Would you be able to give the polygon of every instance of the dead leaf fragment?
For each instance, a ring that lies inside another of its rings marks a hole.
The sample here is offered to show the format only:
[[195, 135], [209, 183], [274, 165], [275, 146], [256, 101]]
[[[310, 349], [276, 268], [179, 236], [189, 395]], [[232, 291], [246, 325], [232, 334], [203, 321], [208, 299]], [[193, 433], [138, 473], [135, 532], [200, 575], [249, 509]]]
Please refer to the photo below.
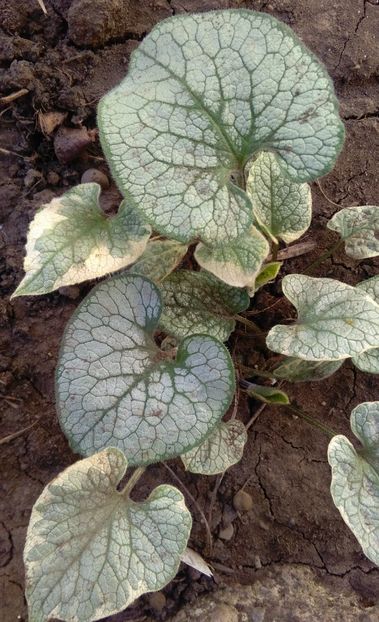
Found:
[[38, 122], [40, 127], [43, 134], [47, 136], [51, 135], [57, 127], [59, 127], [63, 123], [67, 116], [67, 113], [62, 112], [58, 111], [42, 112], [40, 111], [38, 114]]

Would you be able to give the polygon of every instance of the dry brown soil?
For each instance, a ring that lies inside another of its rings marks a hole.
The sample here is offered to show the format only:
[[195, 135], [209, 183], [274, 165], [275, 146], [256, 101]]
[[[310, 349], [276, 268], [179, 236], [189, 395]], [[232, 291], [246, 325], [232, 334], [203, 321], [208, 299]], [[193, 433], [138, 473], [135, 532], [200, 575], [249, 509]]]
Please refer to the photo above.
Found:
[[[1, 253], [0, 378], [1, 438], [39, 420], [33, 429], [12, 441], [1, 445], [0, 600], [2, 622], [27, 619], [23, 590], [22, 549], [31, 508], [46, 483], [76, 459], [59, 428], [54, 408], [53, 377], [59, 342], [66, 321], [90, 286], [86, 284], [65, 292], [8, 301], [20, 279], [27, 227], [38, 205], [79, 182], [82, 172], [93, 165], [107, 172], [98, 143], [92, 143], [80, 158], [65, 165], [57, 160], [52, 135], [42, 133], [39, 119], [42, 112], [59, 111], [66, 113], [65, 126], [96, 128], [95, 109], [99, 97], [124, 76], [131, 51], [154, 23], [175, 13], [216, 8], [241, 7], [267, 11], [289, 24], [304, 41], [323, 60], [334, 80], [347, 130], [346, 145], [334, 171], [320, 182], [327, 199], [314, 184], [314, 223], [306, 238], [318, 241], [315, 253], [288, 262], [287, 271], [301, 271], [320, 251], [336, 240], [324, 225], [339, 206], [369, 204], [377, 201], [379, 12], [378, 0], [235, 0], [129, 0], [45, 0], [49, 15], [44, 16], [35, 0], [0, 0], [0, 97], [25, 88], [26, 94], [0, 108], [0, 147], [13, 153], [0, 152], [0, 237]], [[218, 491], [213, 514], [214, 552], [209, 560], [216, 565], [215, 582], [185, 568], [165, 590], [166, 606], [160, 615], [151, 608], [147, 596], [114, 620], [165, 619], [183, 605], [224, 580], [262, 581], [270, 566], [291, 563], [309, 566], [323, 581], [358, 596], [362, 611], [369, 610], [379, 597], [379, 571], [366, 559], [334, 507], [329, 494], [330, 474], [326, 459], [327, 436], [281, 411], [267, 408], [251, 428], [243, 462], [229, 470]], [[374, 399], [375, 380], [347, 364], [326, 382], [286, 387], [287, 392], [302, 408], [338, 432], [349, 434], [349, 411], [361, 401]], [[315, 271], [353, 284], [375, 273], [374, 261], [353, 262], [340, 252]], [[248, 480], [245, 489], [253, 496], [253, 511], [234, 518], [234, 536], [227, 542], [217, 537], [223, 516], [230, 514], [233, 495]], [[197, 478], [185, 475], [174, 465], [198, 503], [207, 513], [216, 478]], [[255, 363], [254, 342], [241, 330], [231, 345], [236, 357], [246, 365]], [[294, 313], [288, 305], [279, 303], [263, 320], [260, 314], [255, 318], [263, 328]], [[190, 545], [200, 552], [204, 551], [205, 534], [196, 509], [192, 507], [195, 523]], [[274, 284], [252, 302], [258, 310], [280, 299], [280, 288]], [[150, 467], [143, 491], [157, 481], [170, 481], [170, 476], [161, 466]], [[258, 405], [240, 400], [241, 417], [247, 421]], [[117, 201], [117, 194], [112, 188], [107, 197], [110, 210]]]

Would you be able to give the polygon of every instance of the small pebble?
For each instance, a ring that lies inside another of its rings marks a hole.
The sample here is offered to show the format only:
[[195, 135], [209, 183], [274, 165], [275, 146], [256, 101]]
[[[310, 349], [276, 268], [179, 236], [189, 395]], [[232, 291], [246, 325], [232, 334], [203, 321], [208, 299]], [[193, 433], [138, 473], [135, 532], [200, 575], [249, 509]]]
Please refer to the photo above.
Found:
[[238, 622], [239, 617], [238, 612], [236, 608], [225, 603], [217, 605], [208, 618], [209, 622]]
[[231, 523], [219, 531], [219, 537], [223, 540], [227, 541], [231, 540], [234, 534], [234, 528], [232, 524]]
[[148, 598], [149, 604], [149, 605], [152, 609], [158, 613], [161, 613], [166, 605], [166, 599], [165, 595], [161, 592], [155, 592], [150, 594]]
[[58, 184], [60, 180], [60, 178], [59, 174], [54, 171], [49, 171], [47, 175], [47, 183], [54, 186]]
[[78, 286], [74, 285], [70, 286], [63, 286], [58, 289], [59, 293], [64, 296], [72, 300], [73, 300], [77, 299], [80, 295], [80, 290]]
[[29, 169], [26, 174], [24, 178], [24, 185], [26, 188], [30, 188], [42, 178], [42, 173], [35, 169]]
[[85, 128], [69, 128], [61, 126], [57, 131], [54, 138], [54, 147], [55, 153], [59, 161], [64, 164], [68, 163], [77, 158], [83, 150], [96, 140], [96, 132]]
[[233, 505], [236, 510], [240, 512], [246, 512], [250, 511], [253, 507], [253, 501], [251, 495], [243, 490], [239, 490], [234, 496], [233, 501]]
[[81, 178], [81, 183], [98, 183], [102, 189], [107, 189], [109, 186], [109, 180], [107, 176], [103, 172], [95, 168], [91, 168], [86, 170], [83, 174]]

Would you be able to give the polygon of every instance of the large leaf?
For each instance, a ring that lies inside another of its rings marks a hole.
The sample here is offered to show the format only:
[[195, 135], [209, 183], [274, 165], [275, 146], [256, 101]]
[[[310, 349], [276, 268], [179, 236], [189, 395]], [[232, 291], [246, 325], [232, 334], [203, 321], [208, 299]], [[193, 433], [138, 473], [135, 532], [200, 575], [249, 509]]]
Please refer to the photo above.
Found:
[[226, 285], [208, 273], [183, 270], [172, 274], [163, 282], [161, 289], [163, 300], [163, 311], [160, 321], [160, 325], [164, 331], [176, 337], [181, 338], [197, 333], [205, 333], [223, 341], [227, 340], [235, 325], [234, 315], [246, 309], [249, 305], [250, 300], [246, 291]]
[[102, 276], [131, 264], [143, 253], [151, 232], [150, 226], [143, 223], [138, 212], [123, 201], [116, 216], [107, 217], [99, 206], [100, 186], [94, 182], [76, 186], [40, 209], [31, 223], [28, 235], [24, 268], [26, 275], [12, 296], [44, 294], [61, 287]]
[[332, 279], [308, 277], [304, 275], [295, 274], [285, 276], [282, 282], [283, 293], [296, 306], [298, 313], [297, 322], [289, 326], [279, 325], [273, 327], [267, 337], [267, 346], [273, 351], [307, 360], [316, 361], [340, 360], [357, 355], [379, 345], [379, 306], [366, 292]]
[[[377, 348], [373, 348], [353, 357], [352, 360], [356, 367], [362, 371], [375, 374], [379, 374], [379, 347]], [[375, 276], [360, 283], [356, 286], [366, 292], [373, 300], [379, 304], [379, 276]]]
[[209, 475], [214, 475], [223, 472], [241, 460], [243, 453], [244, 447], [247, 441], [247, 433], [245, 427], [241, 421], [237, 420], [231, 420], [227, 422], [222, 422], [217, 426], [209, 437], [199, 446], [180, 456], [187, 471], [194, 473]]
[[341, 148], [344, 131], [339, 116], [332, 84], [324, 68], [287, 27], [269, 15], [245, 10], [234, 10], [177, 16], [159, 23], [132, 54], [127, 77], [100, 101], [98, 116], [101, 141], [114, 176], [123, 193], [131, 195], [150, 223], [159, 231], [182, 241], [200, 238], [205, 242], [226, 241], [241, 235], [251, 224], [251, 204], [246, 194], [233, 180], [242, 180], [245, 166], [252, 155], [262, 150], [274, 150], [283, 169], [293, 181], [302, 182], [317, 178], [331, 169]]
[[368, 206], [361, 206], [344, 208], [335, 214], [326, 226], [332, 230], [338, 232], [345, 243], [345, 250], [348, 255], [356, 259], [363, 259], [373, 257], [379, 255], [379, 206], [366, 205]]
[[278, 237], [287, 243], [291, 243], [298, 238], [309, 228], [312, 215], [312, 201], [310, 188], [307, 183], [300, 184], [290, 180], [284, 173], [274, 154], [262, 152], [253, 162], [250, 169], [247, 182], [247, 193], [250, 197], [252, 203], [254, 216], [259, 223], [277, 243]]
[[255, 228], [251, 228], [251, 230], [232, 242], [215, 246], [208, 246], [202, 243], [197, 244], [194, 256], [200, 266], [207, 270], [229, 285], [240, 287], [254, 288], [256, 278], [261, 269], [263, 262], [266, 258], [269, 252], [269, 246], [267, 241], [261, 233]]
[[272, 373], [277, 378], [287, 380], [293, 382], [297, 382], [316, 381], [324, 379], [336, 372], [342, 365], [344, 361], [340, 360], [308, 361], [293, 357], [286, 357], [286, 359], [273, 369]]
[[27, 596], [30, 622], [58, 618], [72, 622], [88, 622], [116, 613], [131, 604], [137, 597], [146, 592], [159, 590], [174, 577], [178, 569], [181, 556], [185, 551], [191, 527], [191, 516], [185, 505], [182, 494], [174, 487], [167, 485], [156, 487], [145, 502], [137, 503], [131, 500], [126, 491], [118, 492], [117, 487], [126, 470], [127, 462], [122, 452], [112, 447], [69, 467], [46, 487], [34, 506], [28, 530], [24, 556], [26, 568]]
[[354, 434], [363, 445], [357, 451], [345, 436], [339, 435], [334, 437], [329, 444], [328, 453], [328, 459], [332, 469], [331, 493], [335, 504], [343, 518], [358, 540], [365, 554], [370, 560], [379, 566], [379, 402], [367, 402], [359, 405], [351, 412], [351, 427]]
[[184, 257], [188, 249], [188, 245], [181, 244], [173, 240], [152, 240], [147, 245], [143, 254], [132, 267], [131, 270], [134, 274], [139, 274], [148, 278], [157, 283], [161, 281], [169, 275], [178, 265]]
[[160, 350], [152, 339], [161, 315], [161, 304], [159, 292], [153, 283], [140, 276], [124, 273], [98, 285], [81, 304], [67, 325], [58, 362], [56, 389], [60, 423], [74, 450], [84, 455], [89, 455], [107, 446], [116, 446], [124, 451], [131, 465], [146, 464], [181, 454], [203, 441], [223, 416], [231, 401], [235, 386], [234, 371], [229, 353], [220, 342], [206, 335], [189, 337], [179, 344], [176, 361], [170, 359], [168, 353]]

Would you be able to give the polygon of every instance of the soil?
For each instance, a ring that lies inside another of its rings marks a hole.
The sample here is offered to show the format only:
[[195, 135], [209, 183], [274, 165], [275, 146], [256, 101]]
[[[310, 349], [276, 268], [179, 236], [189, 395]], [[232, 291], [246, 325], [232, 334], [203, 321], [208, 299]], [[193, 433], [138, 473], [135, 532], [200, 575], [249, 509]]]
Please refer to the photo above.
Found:
[[[0, 0], [0, 97], [25, 89], [18, 98], [0, 104], [0, 215], [1, 275], [0, 374], [1, 438], [34, 423], [34, 427], [9, 442], [1, 444], [0, 600], [2, 622], [27, 619], [23, 590], [22, 550], [31, 509], [43, 486], [75, 459], [59, 427], [54, 409], [53, 378], [60, 339], [65, 323], [90, 287], [89, 283], [40, 297], [8, 300], [21, 278], [27, 227], [37, 207], [79, 182], [83, 171], [95, 167], [108, 174], [94, 131], [76, 159], [57, 157], [54, 146], [59, 125], [76, 130], [96, 128], [95, 108], [100, 96], [124, 77], [131, 51], [156, 22], [173, 14], [218, 8], [242, 7], [265, 11], [288, 23], [326, 65], [335, 83], [347, 132], [345, 147], [333, 172], [313, 186], [314, 223], [304, 239], [317, 241], [316, 252], [286, 262], [286, 271], [300, 271], [336, 239], [324, 226], [339, 206], [373, 204], [377, 198], [378, 114], [379, 0], [201, 0], [149, 0], [144, 2], [104, 0], [45, 0], [48, 15], [44, 15], [37, 0]], [[214, 539], [213, 553], [206, 558], [215, 568], [214, 580], [185, 567], [164, 591], [166, 601], [161, 612], [147, 596], [111, 620], [163, 620], [224, 581], [261, 582], [269, 569], [288, 564], [308, 567], [318, 581], [328, 584], [337, 593], [351, 594], [363, 612], [372, 610], [379, 597], [379, 570], [364, 557], [359, 546], [334, 507], [329, 493], [330, 473], [326, 458], [327, 436], [281, 410], [266, 408], [250, 429], [249, 440], [242, 462], [227, 472], [216, 494], [211, 525]], [[346, 364], [335, 375], [323, 382], [284, 386], [293, 401], [332, 429], [351, 436], [348, 420], [351, 409], [360, 402], [375, 399], [375, 379]], [[313, 272], [354, 284], [375, 274], [375, 261], [354, 262], [340, 251]], [[257, 313], [256, 322], [263, 328], [293, 314], [291, 307], [281, 300], [280, 286], [272, 285], [252, 301], [256, 311], [278, 302], [265, 317]], [[207, 515], [216, 478], [188, 476], [173, 462], [173, 467]], [[251, 367], [256, 361], [255, 345], [241, 327], [230, 347], [238, 361]], [[196, 508], [188, 498], [195, 521], [190, 546], [202, 554], [205, 550], [205, 531]], [[253, 510], [237, 516], [232, 512], [232, 498], [243, 485], [253, 499]], [[156, 482], [174, 481], [162, 466], [151, 466], [141, 484], [142, 494]], [[259, 406], [240, 397], [238, 412], [246, 423]], [[231, 540], [223, 540], [218, 536], [221, 525], [232, 518], [234, 530]], [[105, 209], [114, 209], [119, 197], [113, 186], [105, 194]], [[121, 7], [125, 12], [122, 19], [116, 19]]]

